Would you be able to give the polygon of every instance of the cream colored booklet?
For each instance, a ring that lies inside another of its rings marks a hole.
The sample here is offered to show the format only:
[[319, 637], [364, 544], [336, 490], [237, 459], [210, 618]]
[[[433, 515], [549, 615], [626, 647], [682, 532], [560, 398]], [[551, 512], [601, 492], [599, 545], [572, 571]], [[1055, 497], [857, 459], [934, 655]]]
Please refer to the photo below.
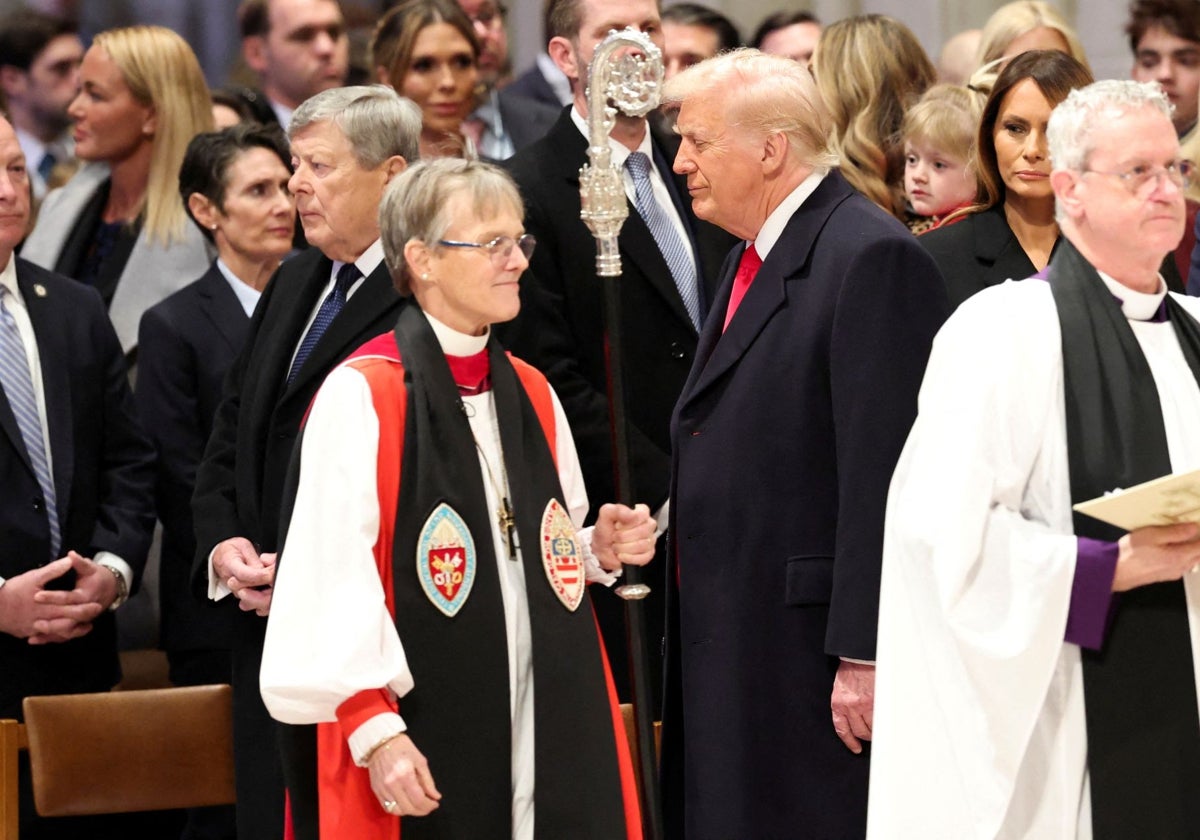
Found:
[[1074, 510], [1129, 531], [1152, 525], [1166, 525], [1184, 522], [1200, 522], [1200, 470], [1190, 472], [1168, 475], [1125, 489], [1115, 490], [1102, 496], [1074, 505]]

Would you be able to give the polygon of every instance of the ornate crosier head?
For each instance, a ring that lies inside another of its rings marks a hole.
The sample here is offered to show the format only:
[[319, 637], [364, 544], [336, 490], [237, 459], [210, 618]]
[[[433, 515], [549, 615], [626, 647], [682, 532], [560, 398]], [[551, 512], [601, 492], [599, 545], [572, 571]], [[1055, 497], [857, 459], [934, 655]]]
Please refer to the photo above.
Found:
[[622, 171], [612, 164], [608, 138], [614, 126], [617, 113], [638, 117], [644, 116], [658, 105], [664, 71], [661, 52], [646, 34], [631, 28], [619, 32], [613, 31], [596, 48], [589, 68], [587, 85], [589, 136], [588, 163], [580, 170], [581, 217], [597, 241], [597, 274], [601, 277], [621, 275], [621, 267], [617, 238], [628, 213]]

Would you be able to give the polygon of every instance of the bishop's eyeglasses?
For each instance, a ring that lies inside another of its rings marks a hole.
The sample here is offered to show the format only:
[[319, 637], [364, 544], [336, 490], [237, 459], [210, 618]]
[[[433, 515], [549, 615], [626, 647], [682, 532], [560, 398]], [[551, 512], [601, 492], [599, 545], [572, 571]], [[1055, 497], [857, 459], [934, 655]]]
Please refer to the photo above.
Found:
[[487, 242], [469, 242], [440, 239], [437, 244], [448, 247], [481, 249], [490, 256], [494, 264], [501, 267], [509, 260], [514, 246], [519, 248], [527, 260], [531, 257], [536, 245], [536, 238], [530, 234], [525, 234], [516, 239], [510, 236], [504, 235], [499, 236]]

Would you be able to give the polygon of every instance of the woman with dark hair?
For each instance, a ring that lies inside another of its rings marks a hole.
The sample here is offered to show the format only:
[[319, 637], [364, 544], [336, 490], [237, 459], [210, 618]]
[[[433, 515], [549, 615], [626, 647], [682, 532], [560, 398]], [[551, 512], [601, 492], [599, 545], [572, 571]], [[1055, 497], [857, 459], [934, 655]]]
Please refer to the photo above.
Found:
[[1060, 232], [1054, 216], [1054, 197], [1049, 178], [1051, 167], [1045, 133], [1051, 111], [1071, 90], [1092, 83], [1090, 71], [1068, 54], [1056, 50], [1027, 51], [1011, 60], [997, 78], [983, 110], [976, 146], [980, 190], [975, 203], [963, 211], [962, 221], [925, 234], [919, 240], [935, 259], [946, 283], [952, 307], [983, 288], [1011, 279], [1024, 279], [1045, 268]]
[[226, 610], [216, 610], [193, 598], [187, 583], [196, 549], [190, 505], [196, 469], [208, 438], [226, 371], [239, 350], [260, 292], [291, 247], [295, 217], [294, 200], [286, 188], [290, 174], [290, 152], [280, 127], [240, 124], [222, 131], [199, 134], [188, 145], [179, 175], [179, 192], [188, 214], [205, 238], [216, 246], [218, 257], [202, 277], [146, 311], [139, 326], [140, 360], [136, 396], [143, 424], [157, 451], [156, 505], [163, 532], [160, 586], [161, 616], [160, 642], [169, 657], [171, 681], [180, 686], [230, 681], [231, 628]]
[[479, 92], [477, 68], [480, 46], [472, 23], [455, 0], [403, 0], [380, 19], [370, 43], [370, 65], [375, 79], [389, 86], [418, 105], [422, 112], [421, 157], [473, 156], [479, 139], [464, 131], [464, 121], [475, 109]]

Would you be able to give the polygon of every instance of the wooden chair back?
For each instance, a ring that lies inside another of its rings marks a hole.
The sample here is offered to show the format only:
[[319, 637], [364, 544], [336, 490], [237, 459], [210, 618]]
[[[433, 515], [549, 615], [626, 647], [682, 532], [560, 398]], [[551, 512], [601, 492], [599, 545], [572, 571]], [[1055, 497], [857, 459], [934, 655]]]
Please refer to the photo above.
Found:
[[28, 748], [35, 802], [39, 815], [50, 817], [160, 810], [234, 803], [235, 799], [232, 747], [232, 694], [228, 685], [207, 686], [89, 694], [30, 697], [23, 701], [25, 725], [0, 720], [0, 780], [4, 784], [0, 805], [0, 840], [14, 840], [17, 836], [17, 754]]

